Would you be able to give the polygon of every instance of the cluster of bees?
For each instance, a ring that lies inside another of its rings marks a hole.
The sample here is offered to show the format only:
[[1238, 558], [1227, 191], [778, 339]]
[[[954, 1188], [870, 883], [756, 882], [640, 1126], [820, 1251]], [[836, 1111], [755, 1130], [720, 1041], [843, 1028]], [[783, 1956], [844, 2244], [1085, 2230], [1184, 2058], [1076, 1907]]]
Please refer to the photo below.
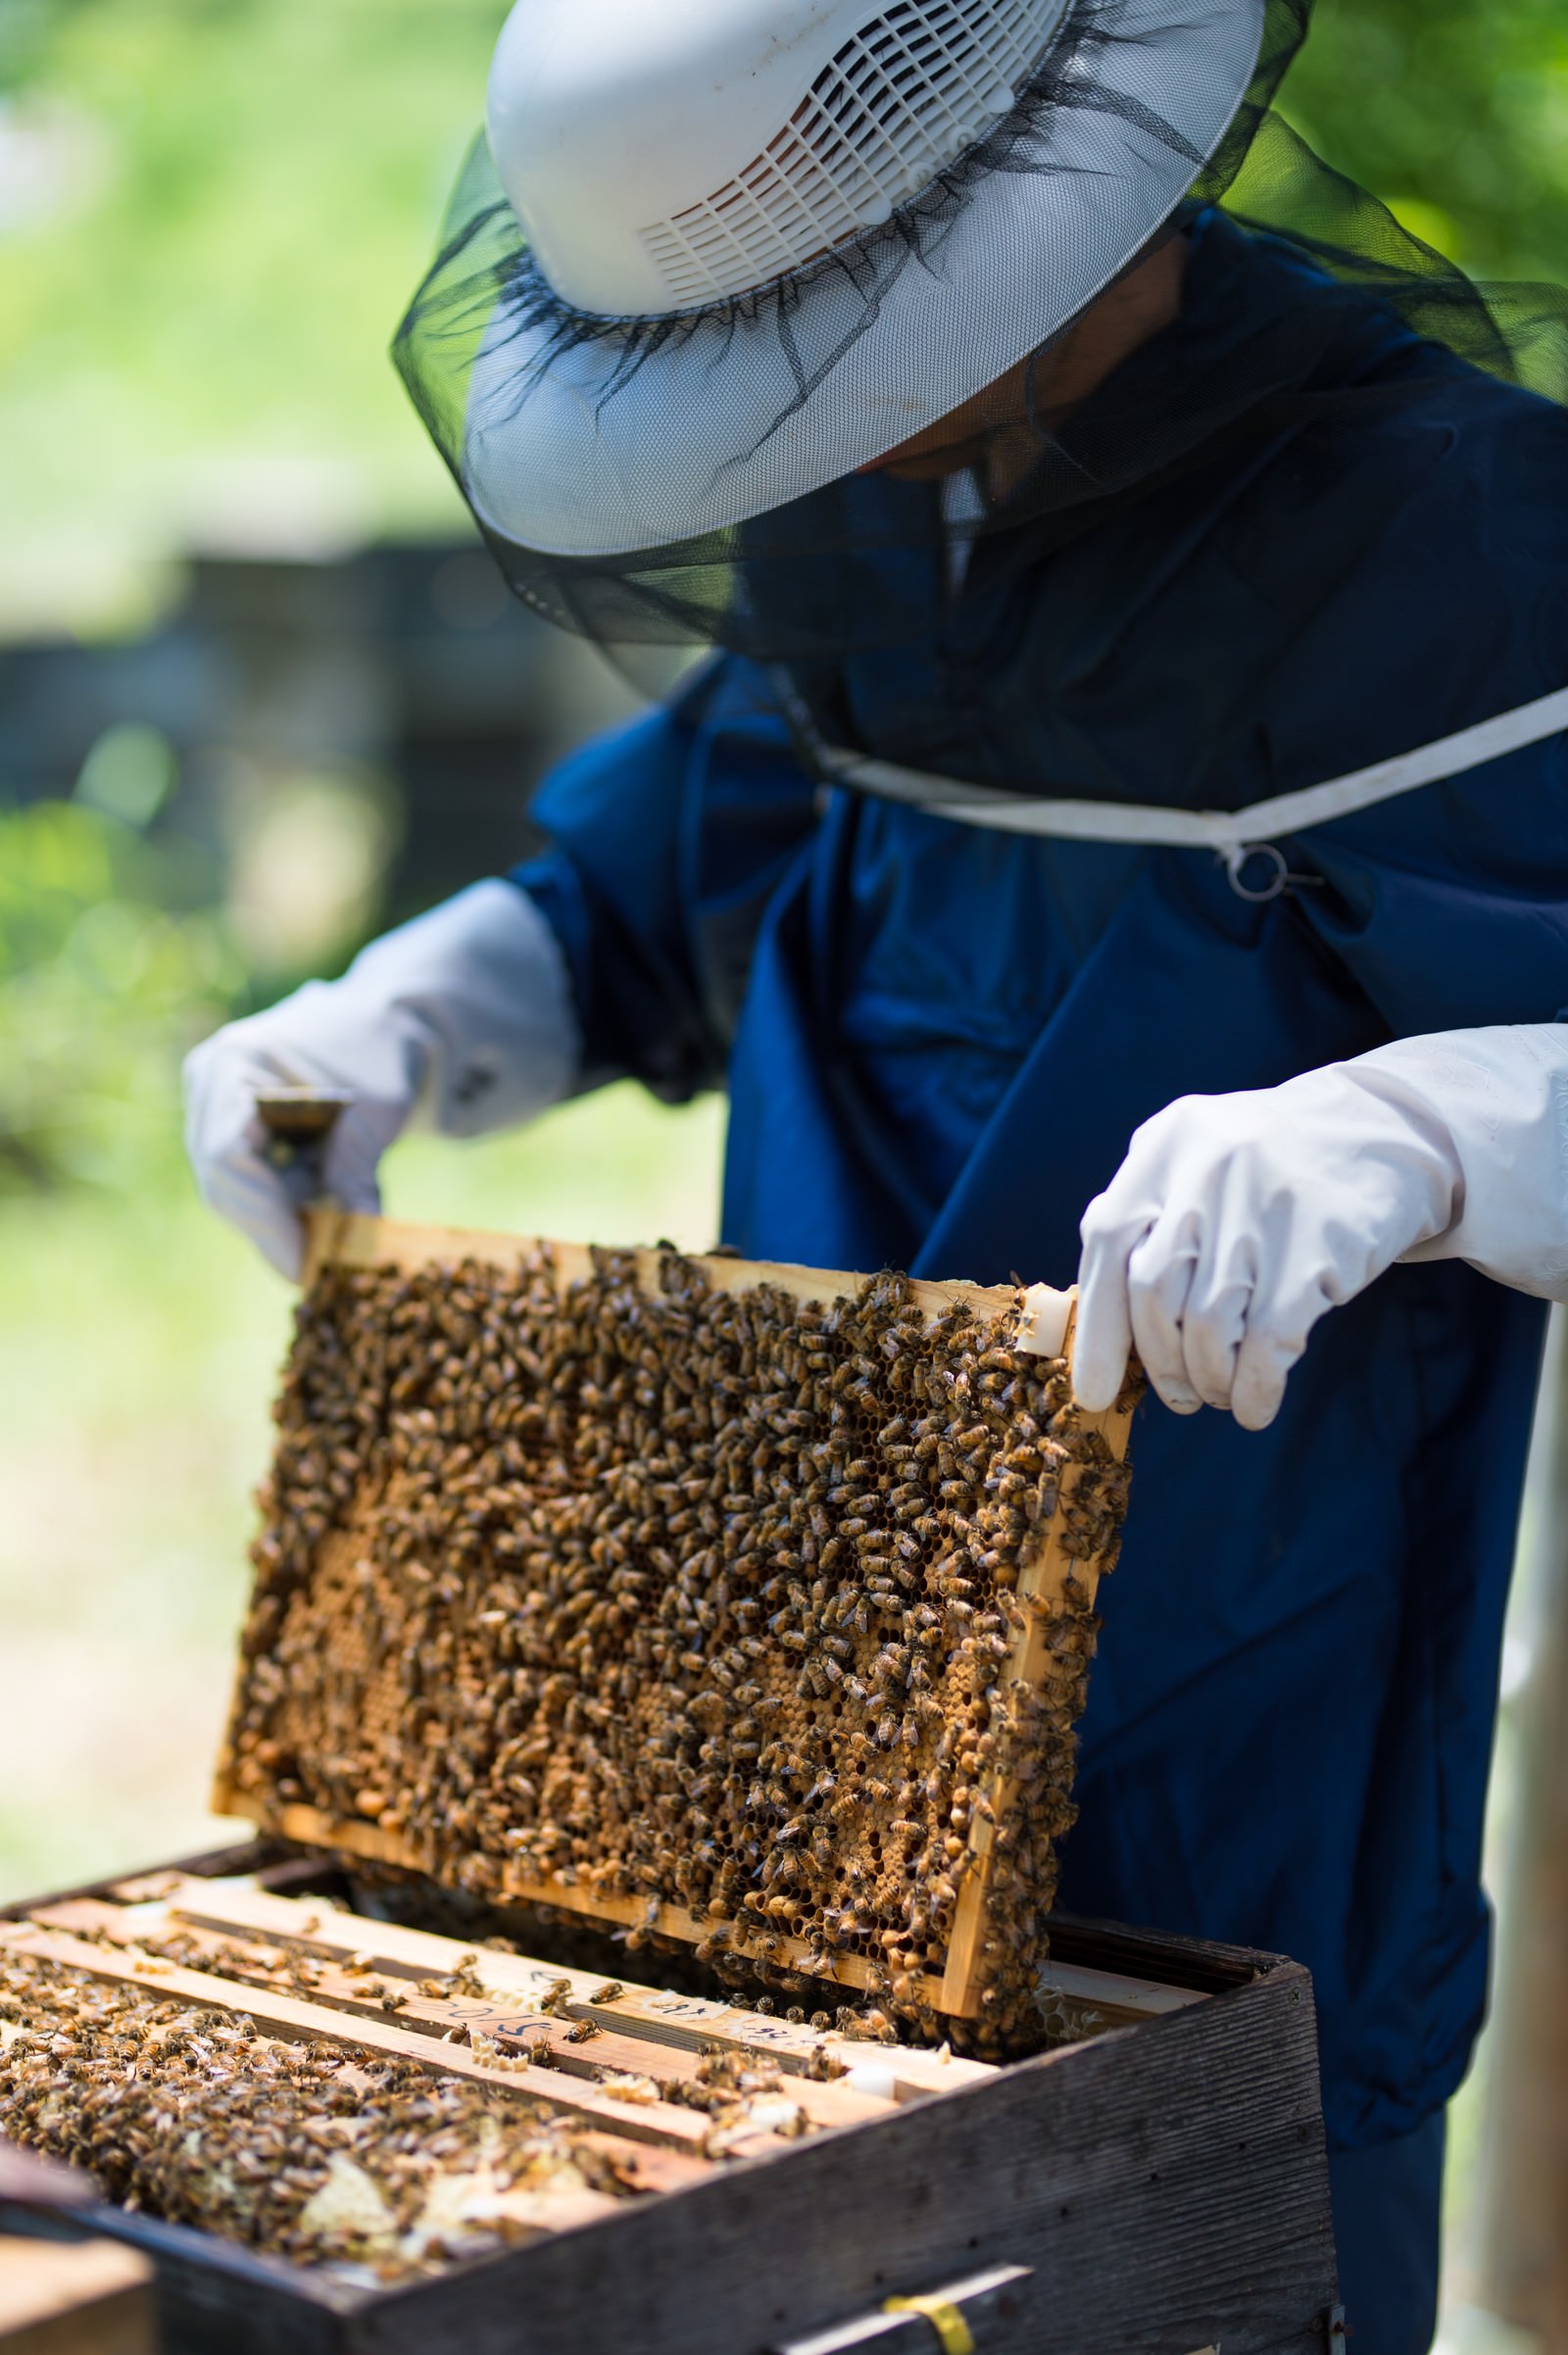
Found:
[[368, 2268], [378, 2280], [402, 2279], [532, 2233], [585, 2191], [629, 2196], [635, 2186], [609, 2137], [580, 2131], [536, 2103], [420, 2066], [324, 2042], [279, 2043], [259, 2036], [249, 2020], [95, 1979], [40, 1959], [16, 1958], [0, 1969], [0, 2134], [89, 2170], [113, 2201], [300, 2261]]
[[[961, 1301], [932, 1318], [901, 1276], [884, 1275], [827, 1305], [766, 1284], [730, 1293], [671, 1251], [646, 1291], [631, 1256], [597, 1252], [591, 1277], [562, 1289], [549, 1263], [323, 1271], [302, 1307], [283, 1393], [230, 1743], [229, 1780], [264, 1809], [302, 1800], [338, 1820], [369, 1820], [433, 1879], [493, 1902], [531, 1897], [634, 1916], [630, 1944], [681, 1918], [718, 1968], [743, 1957], [794, 1988], [855, 1957], [874, 1998], [905, 2022], [946, 2034], [931, 2005], [980, 1824], [989, 1828], [979, 2050], [1039, 2038], [1032, 1999], [1055, 1880], [1054, 1843], [1072, 1821], [1073, 1737], [1097, 1626], [1082, 1577], [1037, 1605], [1019, 1576], [1054, 1530], [1073, 1562], [1110, 1568], [1125, 1504], [1125, 1470], [1072, 1403], [1065, 1364], [1016, 1353], [1005, 1326]], [[1031, 1628], [1035, 1652], [1045, 1671], [1022, 1682], [1009, 1669]]]

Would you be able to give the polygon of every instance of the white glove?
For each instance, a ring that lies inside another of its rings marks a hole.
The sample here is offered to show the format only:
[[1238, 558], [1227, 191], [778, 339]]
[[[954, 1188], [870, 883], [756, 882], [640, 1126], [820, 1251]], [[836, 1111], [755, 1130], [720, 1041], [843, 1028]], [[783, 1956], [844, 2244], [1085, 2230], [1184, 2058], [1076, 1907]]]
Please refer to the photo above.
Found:
[[1320, 1315], [1353, 1297], [1395, 1261], [1460, 1257], [1506, 1285], [1546, 1298], [1568, 1299], [1568, 1027], [1534, 1025], [1411, 1037], [1262, 1091], [1180, 1099], [1136, 1131], [1121, 1170], [1084, 1215], [1074, 1364], [1075, 1395], [1088, 1409], [1113, 1402], [1134, 1345], [1156, 1392], [1177, 1412], [1228, 1406], [1245, 1428], [1263, 1429], [1280, 1409], [1286, 1379]]
[[[350, 1210], [379, 1211], [379, 1157], [415, 1116], [445, 1135], [467, 1136], [521, 1123], [571, 1092], [580, 1072], [580, 1038], [564, 953], [547, 919], [522, 889], [495, 878], [480, 883], [367, 946], [338, 982], [311, 982], [266, 1011], [229, 1024], [196, 1049], [185, 1061], [186, 1145], [200, 1190], [209, 1204], [245, 1231], [282, 1273], [297, 1278], [303, 1257], [302, 1192], [319, 1187]], [[299, 1172], [279, 1172], [266, 1157], [267, 1134], [256, 1111], [256, 1098], [284, 1084], [347, 1092], [353, 1099], [332, 1129], [320, 1171], [303, 1183]]]

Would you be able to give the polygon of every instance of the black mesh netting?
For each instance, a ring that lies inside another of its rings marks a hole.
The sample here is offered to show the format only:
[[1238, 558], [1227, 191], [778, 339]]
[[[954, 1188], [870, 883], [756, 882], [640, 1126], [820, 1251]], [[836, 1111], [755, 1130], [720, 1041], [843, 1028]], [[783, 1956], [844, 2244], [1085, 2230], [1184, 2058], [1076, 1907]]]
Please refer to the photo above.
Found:
[[[1568, 295], [1554, 285], [1484, 287], [1401, 227], [1383, 205], [1319, 160], [1271, 106], [1277, 85], [1305, 33], [1311, 0], [1269, 0], [1257, 70], [1219, 146], [1126, 268], [1137, 270], [1173, 238], [1182, 240], [1180, 309], [1080, 398], [1057, 399], [1080, 329], [1069, 321], [975, 405], [960, 446], [924, 467], [854, 471], [715, 529], [624, 554], [566, 557], [522, 545], [496, 527], [475, 488], [468, 445], [473, 368], [517, 356], [509, 397], [521, 417], [541, 372], [591, 359], [602, 407], [647, 396], [646, 371], [682, 339], [721, 330], [738, 370], [761, 326], [786, 359], [790, 391], [763, 436], [824, 394], [861, 332], [883, 319], [905, 274], [938, 268], [955, 223], [992, 176], [1033, 171], [1063, 109], [1133, 110], [1096, 70], [1123, 35], [1120, 0], [1074, 0], [1038, 70], [1003, 123], [885, 225], [782, 283], [702, 313], [618, 323], [570, 312], [544, 282], [478, 141], [455, 192], [442, 247], [396, 338], [396, 365], [516, 594], [539, 614], [609, 646], [710, 644], [806, 672], [858, 648], [927, 647], [970, 599], [1001, 594], [1059, 547], [1165, 484], [1331, 413], [1386, 413], [1430, 397], [1421, 355], [1442, 352], [1555, 403], [1568, 398]], [[1005, 302], [1032, 266], [1027, 253], [999, 256], [996, 301]], [[1181, 150], [1180, 136], [1143, 107], [1131, 128], [1144, 140]], [[660, 432], [657, 405], [640, 431]]]

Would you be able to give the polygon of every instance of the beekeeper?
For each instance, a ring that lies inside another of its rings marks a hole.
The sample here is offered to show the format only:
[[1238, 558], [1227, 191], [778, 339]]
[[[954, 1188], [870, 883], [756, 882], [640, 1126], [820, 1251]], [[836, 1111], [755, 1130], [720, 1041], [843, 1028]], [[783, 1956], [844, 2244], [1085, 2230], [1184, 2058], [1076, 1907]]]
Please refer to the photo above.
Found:
[[350, 1206], [375, 1207], [377, 1160], [416, 1110], [452, 1136], [526, 1120], [570, 1094], [630, 1073], [666, 1100], [729, 1089], [723, 1240], [759, 1258], [1083, 1285], [1076, 1384], [1090, 1406], [1112, 1399], [1132, 1344], [1152, 1376], [1125, 1548], [1092, 1684], [1061, 1899], [1070, 1909], [1290, 1952], [1313, 1970], [1343, 2279], [1358, 2355], [1412, 2355], [1433, 2327], [1444, 2105], [1463, 2075], [1485, 2003], [1489, 1918], [1477, 1877], [1501, 1618], [1544, 1312], [1568, 1266], [1568, 603], [1562, 563], [1568, 422], [1540, 378], [1555, 297], [1490, 301], [1312, 156], [1268, 107], [1308, 0], [723, 0], [654, 10], [615, 0], [520, 0], [499, 43], [482, 144], [398, 344], [399, 365], [511, 583], [535, 611], [609, 645], [705, 642], [716, 651], [669, 702], [566, 762], [533, 807], [549, 848], [371, 945], [345, 974], [221, 1032], [191, 1058], [189, 1142], [203, 1192], [291, 1273], [301, 1251], [294, 1198], [264, 1156], [253, 1097], [280, 1080], [350, 1090], [325, 1177]]

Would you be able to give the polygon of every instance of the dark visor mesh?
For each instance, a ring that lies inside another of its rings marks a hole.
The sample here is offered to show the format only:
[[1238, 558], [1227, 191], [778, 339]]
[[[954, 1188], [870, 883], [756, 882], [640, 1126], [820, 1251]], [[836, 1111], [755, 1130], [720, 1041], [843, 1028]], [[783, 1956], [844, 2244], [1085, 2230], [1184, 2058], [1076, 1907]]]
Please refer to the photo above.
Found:
[[[1320, 161], [1271, 107], [1280, 78], [1305, 34], [1310, 0], [1270, 0], [1258, 69], [1227, 134], [1154, 242], [1182, 236], [1190, 251], [1181, 312], [1071, 409], [1052, 405], [1053, 376], [1073, 329], [1048, 342], [982, 406], [949, 473], [910, 480], [887, 468], [846, 477], [727, 528], [616, 557], [569, 558], [528, 549], [478, 520], [511, 586], [535, 613], [610, 647], [710, 644], [799, 672], [864, 648], [929, 647], [946, 614], [1163, 483], [1332, 412], [1384, 413], [1425, 398], [1422, 375], [1399, 353], [1434, 344], [1478, 368], [1559, 403], [1568, 385], [1568, 298], [1558, 286], [1482, 287], [1400, 226], [1382, 204]], [[405, 383], [466, 496], [465, 432], [471, 369], [498, 319], [544, 339], [545, 360], [602, 346], [604, 402], [622, 399], [654, 353], [693, 328], [692, 317], [616, 323], [583, 317], [558, 302], [535, 266], [479, 140], [453, 197], [441, 250], [400, 328], [394, 354]], [[1114, 104], [1088, 67], [1116, 33], [1110, 0], [1076, 0], [1041, 68], [1004, 123], [882, 229], [813, 268], [862, 273], [867, 326], [902, 270], [920, 270], [988, 174], [1020, 171], [1043, 111]], [[845, 346], [795, 365], [799, 400], [817, 389]], [[775, 288], [766, 295], [778, 336], [797, 332], [798, 303]], [[1244, 318], [1230, 296], [1239, 270], [1250, 276]], [[732, 321], [764, 297], [717, 307]], [[1138, 130], [1158, 140], [1162, 126], [1144, 110]]]

